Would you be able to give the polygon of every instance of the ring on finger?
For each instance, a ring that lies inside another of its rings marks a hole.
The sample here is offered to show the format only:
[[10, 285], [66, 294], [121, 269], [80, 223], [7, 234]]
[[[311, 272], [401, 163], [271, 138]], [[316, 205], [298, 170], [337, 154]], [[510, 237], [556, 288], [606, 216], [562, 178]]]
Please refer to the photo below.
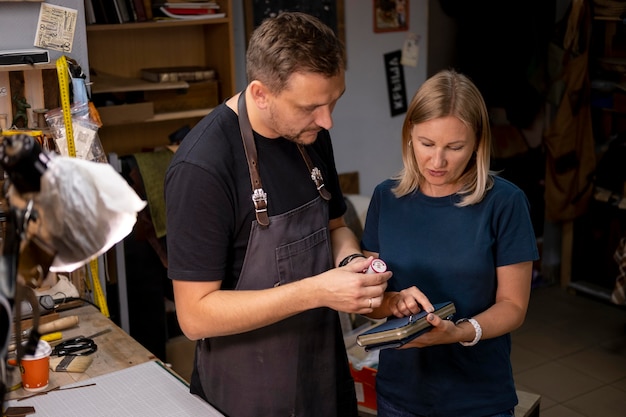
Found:
[[369, 303], [368, 308], [372, 308], [372, 298], [370, 298], [368, 299]]

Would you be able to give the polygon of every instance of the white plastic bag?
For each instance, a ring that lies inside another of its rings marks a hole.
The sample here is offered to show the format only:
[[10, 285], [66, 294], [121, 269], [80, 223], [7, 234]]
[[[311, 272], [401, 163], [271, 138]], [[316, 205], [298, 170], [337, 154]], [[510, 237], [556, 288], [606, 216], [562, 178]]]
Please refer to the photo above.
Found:
[[123, 177], [108, 164], [95, 162], [64, 156], [52, 157], [41, 180], [41, 191], [33, 197], [34, 206], [38, 213], [40, 225], [38, 235], [58, 251], [50, 270], [54, 272], [66, 271], [70, 272], [105, 252], [131, 232], [138, 214], [147, 205], [126, 182]]

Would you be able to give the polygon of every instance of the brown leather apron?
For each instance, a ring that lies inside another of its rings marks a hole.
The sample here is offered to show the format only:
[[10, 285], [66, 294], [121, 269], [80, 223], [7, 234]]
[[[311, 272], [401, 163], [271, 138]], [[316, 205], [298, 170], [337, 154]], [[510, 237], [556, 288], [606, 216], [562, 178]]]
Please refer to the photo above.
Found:
[[[350, 376], [338, 313], [327, 308], [316, 308], [262, 328], [241, 334], [205, 339], [197, 344], [196, 364], [205, 399], [229, 417], [270, 416], [295, 416], [336, 417], [357, 416], [357, 406], [353, 380]], [[235, 290], [257, 290], [282, 285], [324, 272], [333, 266], [328, 225], [328, 203], [320, 196], [302, 206], [282, 214], [267, 218], [267, 200], [257, 205], [257, 220], [252, 226], [243, 267]], [[239, 99], [239, 115], [253, 187], [257, 196], [263, 195], [256, 160], [256, 151], [245, 107], [245, 90]], [[329, 196], [316, 181], [312, 170], [312, 177], [321, 195]]]

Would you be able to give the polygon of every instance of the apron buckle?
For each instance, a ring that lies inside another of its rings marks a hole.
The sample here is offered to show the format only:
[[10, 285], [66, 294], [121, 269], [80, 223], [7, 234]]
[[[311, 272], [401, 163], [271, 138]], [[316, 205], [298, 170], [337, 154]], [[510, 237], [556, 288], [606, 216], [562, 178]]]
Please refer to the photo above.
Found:
[[254, 189], [252, 196], [252, 200], [254, 204], [257, 220], [261, 225], [265, 226], [269, 225], [269, 220], [267, 212], [267, 193], [264, 192], [262, 188]]
[[324, 200], [330, 200], [331, 196], [329, 192], [324, 188], [325, 186], [323, 181], [323, 177], [321, 172], [318, 167], [314, 167], [311, 171], [311, 178], [314, 182], [319, 193]]

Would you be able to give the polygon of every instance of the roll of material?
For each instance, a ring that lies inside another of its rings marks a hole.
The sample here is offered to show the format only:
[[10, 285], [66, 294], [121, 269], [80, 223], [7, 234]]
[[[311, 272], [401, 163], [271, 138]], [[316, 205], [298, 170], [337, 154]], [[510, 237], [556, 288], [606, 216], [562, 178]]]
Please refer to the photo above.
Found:
[[38, 332], [43, 335], [44, 334], [56, 332], [77, 326], [79, 322], [79, 317], [76, 315], [72, 315], [55, 320], [51, 322], [42, 324], [38, 326]]

